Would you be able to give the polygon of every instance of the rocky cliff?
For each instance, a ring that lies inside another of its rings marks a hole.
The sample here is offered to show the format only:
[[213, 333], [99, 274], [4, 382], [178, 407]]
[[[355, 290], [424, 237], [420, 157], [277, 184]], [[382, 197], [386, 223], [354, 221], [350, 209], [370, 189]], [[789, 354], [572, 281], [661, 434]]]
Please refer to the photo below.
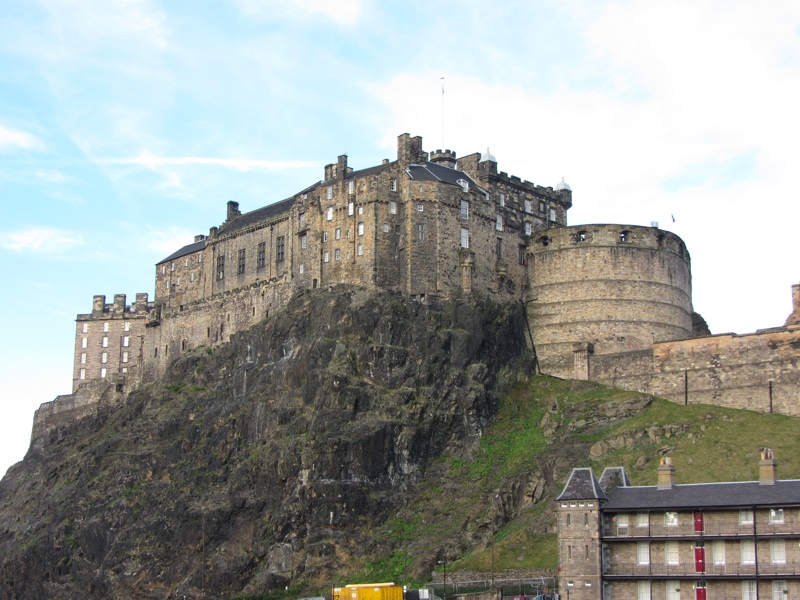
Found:
[[[437, 479], [442, 460], [469, 457], [497, 411], [498, 395], [531, 367], [522, 306], [469, 300], [423, 305], [393, 294], [339, 289], [309, 292], [294, 299], [287, 309], [220, 347], [195, 349], [175, 359], [163, 381], [132, 393], [123, 404], [56, 427], [0, 482], [0, 598], [158, 598], [191, 596], [226, 597], [240, 593], [260, 593], [290, 585], [323, 586], [377, 558], [390, 555], [401, 542], [410, 546], [408, 535], [379, 533]], [[429, 573], [439, 547], [417, 547], [407, 566], [412, 573]], [[460, 523], [457, 543], [466, 548], [486, 534]]]

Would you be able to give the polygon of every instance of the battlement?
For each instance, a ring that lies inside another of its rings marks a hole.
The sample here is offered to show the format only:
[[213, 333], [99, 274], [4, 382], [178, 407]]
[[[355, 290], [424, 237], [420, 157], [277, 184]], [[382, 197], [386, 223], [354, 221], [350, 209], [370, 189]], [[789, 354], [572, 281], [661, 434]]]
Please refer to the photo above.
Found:
[[139, 315], [143, 315], [153, 308], [153, 303], [148, 301], [149, 293], [137, 293], [135, 302], [130, 305], [126, 304], [127, 294], [115, 294], [113, 303], [106, 303], [106, 295], [97, 295], [93, 296], [93, 305], [91, 313], [81, 314], [77, 314], [77, 320], [110, 319], [120, 319], [131, 318]]
[[552, 252], [566, 249], [595, 248], [601, 247], [649, 249], [673, 253], [682, 257], [687, 263], [690, 259], [688, 251], [680, 237], [670, 232], [654, 227], [612, 224], [592, 224], [590, 225], [571, 226], [540, 232], [534, 237], [532, 251], [536, 253], [543, 252]]

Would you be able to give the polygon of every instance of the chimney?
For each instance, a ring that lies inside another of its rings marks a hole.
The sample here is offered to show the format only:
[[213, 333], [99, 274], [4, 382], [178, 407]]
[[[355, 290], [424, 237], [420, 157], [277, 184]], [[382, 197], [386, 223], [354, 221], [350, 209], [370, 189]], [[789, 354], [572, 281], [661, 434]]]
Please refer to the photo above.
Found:
[[227, 204], [227, 220], [229, 221], [237, 216], [241, 215], [239, 208], [239, 203], [234, 201], [229, 201]]
[[657, 469], [658, 480], [657, 487], [659, 489], [671, 489], [675, 484], [675, 468], [672, 464], [672, 458], [667, 456], [661, 458], [660, 463]]
[[199, 234], [194, 236], [194, 242], [204, 241], [202, 240], [204, 240], [206, 236], [202, 234]]
[[103, 313], [105, 309], [105, 295], [94, 295], [93, 298], [93, 308], [92, 312], [95, 316], [99, 315]]
[[761, 452], [761, 459], [759, 463], [759, 485], [775, 485], [777, 478], [777, 464], [774, 458], [772, 449], [768, 448], [764, 448]]
[[125, 310], [126, 306], [126, 294], [114, 294], [114, 312], [116, 313], [123, 314]]

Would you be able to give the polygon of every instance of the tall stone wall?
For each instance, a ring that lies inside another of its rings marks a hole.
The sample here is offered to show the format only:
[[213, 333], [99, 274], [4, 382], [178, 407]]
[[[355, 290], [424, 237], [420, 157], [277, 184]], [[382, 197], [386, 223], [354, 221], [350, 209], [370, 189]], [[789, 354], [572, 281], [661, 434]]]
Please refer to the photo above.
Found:
[[[581, 357], [648, 350], [653, 343], [686, 338], [692, 334], [692, 314], [690, 257], [681, 239], [673, 234], [656, 228], [624, 225], [587, 225], [552, 229], [536, 233], [529, 247], [529, 274], [532, 284], [529, 314], [535, 345], [543, 372], [561, 377], [573, 377], [576, 370], [575, 351]], [[577, 348], [581, 344], [591, 344], [590, 348]]]

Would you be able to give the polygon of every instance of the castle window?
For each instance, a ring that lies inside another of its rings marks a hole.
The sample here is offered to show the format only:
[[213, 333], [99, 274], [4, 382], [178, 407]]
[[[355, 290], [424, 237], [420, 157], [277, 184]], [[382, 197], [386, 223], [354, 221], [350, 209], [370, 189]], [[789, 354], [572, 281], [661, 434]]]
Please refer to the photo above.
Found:
[[348, 215], [351, 216], [354, 214], [354, 204], [352, 201], [348, 203]]
[[532, 213], [532, 204], [531, 200], [526, 199], [525, 201], [524, 199], [524, 209], [526, 213]]
[[362, 256], [363, 254], [363, 245], [359, 243], [357, 246], [357, 254], [358, 256]]
[[122, 373], [124, 374], [128, 372], [128, 371], [127, 367], [123, 367], [121, 370]]
[[[588, 544], [586, 545], [585, 546], [584, 559], [587, 560], [589, 559], [589, 548]], [[585, 583], [588, 585], [590, 585], [588, 581]]]
[[357, 227], [357, 233], [359, 236], [363, 236], [364, 234], [364, 222], [358, 222]]
[[245, 273], [245, 249], [239, 249], [238, 251], [237, 274], [241, 275]]
[[79, 379], [84, 380], [86, 377], [86, 370], [85, 368], [81, 368], [79, 374]]
[[397, 214], [397, 202], [393, 201], [389, 201], [389, 206], [390, 214], [393, 214], [391, 215]]
[[257, 268], [262, 268], [266, 266], [266, 242], [260, 242], [257, 247]]
[[123, 336], [122, 342], [122, 346], [125, 347], [129, 347], [129, 343], [130, 339], [129, 336]]
[[584, 231], [580, 231], [577, 235], [577, 240], [578, 242], [582, 242], [586, 241], [587, 237], [586, 232]]
[[123, 324], [123, 331], [127, 332], [130, 331], [130, 322], [126, 321]]
[[86, 353], [81, 353], [80, 359], [80, 363], [82, 364], [86, 364], [86, 357], [87, 357]]
[[299, 266], [299, 274], [303, 274], [304, 272], [304, 266], [305, 265], [301, 264]]
[[108, 337], [103, 337], [102, 340], [101, 344], [103, 348], [107, 348], [108, 346]]
[[458, 179], [456, 183], [460, 186], [464, 192], [468, 192], [469, 188], [469, 184], [466, 180], [462, 179]]
[[340, 261], [341, 253], [340, 249], [336, 248], [334, 252], [334, 260], [338, 261], [339, 259]]
[[416, 226], [416, 239], [419, 241], [424, 241], [425, 239], [425, 223], [418, 223]]
[[496, 255], [498, 260], [502, 259], [502, 238], [497, 237], [496, 242]]
[[389, 224], [387, 223], [383, 223], [382, 228], [382, 229], [384, 233], [388, 233], [390, 231]]
[[460, 218], [466, 221], [469, 217], [469, 204], [468, 200], [461, 200], [460, 209]]
[[323, 261], [326, 263], [328, 263], [330, 259], [329, 252], [330, 251], [325, 251], [323, 254]]
[[83, 323], [82, 326], [82, 333], [88, 333], [88, 323]]
[[108, 332], [109, 330], [109, 324], [108, 322], [104, 322], [103, 325], [103, 332]]
[[461, 248], [469, 248], [469, 230], [465, 228], [461, 228], [460, 235], [460, 244]]
[[496, 215], [496, 230], [499, 231], [503, 231], [503, 219], [502, 215]]
[[194, 282], [195, 276], [195, 274], [194, 273], [190, 273], [190, 282]]
[[333, 188], [332, 186], [328, 186], [326, 189], [326, 198], [328, 199], [332, 199], [333, 197]]
[[500, 193], [499, 199], [499, 203], [500, 207], [505, 207], [505, 195], [504, 193]]
[[622, 242], [627, 242], [628, 240], [629, 233], [627, 230], [619, 233], [619, 241]]
[[102, 354], [101, 352], [101, 363], [103, 363], [104, 364], [108, 362], [108, 354], [107, 352], [103, 352]]
[[307, 247], [307, 236], [306, 234], [302, 234], [300, 240], [301, 238], [301, 249], [306, 249]]
[[326, 210], [326, 220], [328, 221], [332, 221], [333, 219], [333, 214], [334, 212], [333, 207], [328, 207]]
[[525, 235], [530, 236], [532, 233], [532, 224], [529, 222], [525, 222], [524, 227]]
[[354, 186], [354, 180], [350, 180], [348, 183], [348, 192], [350, 195], [354, 194], [355, 189]]
[[326, 243], [328, 240], [328, 233], [329, 232], [325, 231], [323, 233], [323, 240], [322, 238], [323, 243]]
[[773, 564], [786, 564], [785, 541], [782, 539], [775, 539], [770, 541], [770, 562]]
[[162, 265], [161, 269], [161, 273], [163, 276], [166, 272], [166, 265]]
[[770, 509], [769, 518], [769, 523], [774, 524], [784, 524], [784, 512], [783, 508], [777, 508], [775, 509]]
[[549, 211], [549, 219], [550, 221], [555, 222], [556, 220], [556, 211], [554, 208], [550, 208]]
[[198, 254], [197, 259], [198, 257], [198, 264], [201, 264], [203, 261], [203, 256], [202, 254]]
[[217, 258], [217, 279], [220, 280], [224, 279], [225, 261], [225, 256], [220, 254]]
[[157, 358], [158, 356], [158, 348], [156, 348], [158, 347], [154, 348], [154, 358]]
[[341, 228], [336, 228], [335, 231], [335, 240], [340, 240], [341, 238]]
[[285, 236], [279, 236], [276, 240], [276, 263], [283, 262], [285, 257]]
[[751, 565], [755, 564], [755, 549], [753, 540], [748, 539], [740, 540], [740, 563], [743, 565]]
[[423, 212], [424, 210], [424, 204], [420, 202], [421, 203], [417, 203], [416, 208], [417, 211], [419, 212]]
[[544, 213], [546, 207], [544, 202], [542, 201], [540, 201], [538, 205], [539, 207], [539, 211], [540, 213]]
[[739, 524], [744, 525], [753, 524], [753, 513], [752, 509], [741, 509], [739, 512]]
[[518, 263], [521, 265], [525, 265], [525, 257], [526, 247], [523, 243], [518, 246]]
[[363, 215], [364, 206], [359, 206], [358, 209], [358, 215]]
[[176, 263], [172, 262], [170, 264], [170, 271], [173, 272], [175, 271], [175, 264]]
[[389, 187], [390, 191], [397, 191], [397, 179], [395, 178], [391, 178], [389, 182]]
[[189, 263], [189, 258], [187, 258], [189, 257], [185, 258], [185, 266], [188, 267]]
[[122, 361], [123, 363], [127, 363], [129, 359], [129, 354], [127, 351], [122, 353]]
[[299, 225], [301, 228], [305, 226], [306, 224], [306, 217], [305, 213], [301, 213], [299, 216]]
[[87, 338], [82, 338], [81, 341], [81, 347], [83, 348], [87, 348], [87, 342], [88, 344]]
[[100, 376], [101, 378], [105, 378], [107, 375], [107, 369], [105, 368], [101, 368], [100, 372]]

